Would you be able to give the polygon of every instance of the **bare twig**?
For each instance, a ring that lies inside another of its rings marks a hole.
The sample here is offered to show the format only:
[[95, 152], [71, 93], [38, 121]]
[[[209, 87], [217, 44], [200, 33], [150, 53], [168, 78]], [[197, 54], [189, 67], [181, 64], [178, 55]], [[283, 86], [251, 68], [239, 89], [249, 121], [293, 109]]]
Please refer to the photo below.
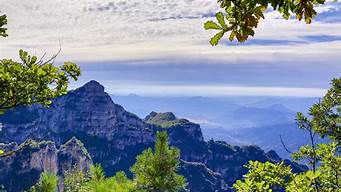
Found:
[[280, 140], [282, 145], [285, 150], [286, 151], [291, 154], [294, 153], [288, 149], [284, 142], [282, 138], [282, 135], [280, 135]]
[[[56, 54], [53, 55], [50, 59], [45, 62], [44, 62], [40, 65], [45, 65], [49, 63], [51, 64], [55, 64], [54, 63], [58, 55], [60, 54], [61, 50], [61, 43], [59, 39], [59, 49]], [[45, 55], [44, 53], [43, 57]]]
[[43, 60], [46, 55], [46, 52], [44, 52], [44, 53], [41, 57], [37, 63], [38, 64], [40, 65], [44, 63]]

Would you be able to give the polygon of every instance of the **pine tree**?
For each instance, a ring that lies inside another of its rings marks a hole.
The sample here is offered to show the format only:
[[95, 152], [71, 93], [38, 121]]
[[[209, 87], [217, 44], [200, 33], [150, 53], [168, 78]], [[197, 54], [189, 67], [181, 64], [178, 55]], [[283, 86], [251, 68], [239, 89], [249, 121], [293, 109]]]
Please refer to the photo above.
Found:
[[105, 174], [103, 169], [101, 165], [100, 164], [96, 164], [90, 167], [90, 176], [91, 180], [95, 182], [99, 182], [105, 179]]
[[134, 174], [134, 180], [136, 183], [137, 190], [152, 192], [175, 192], [185, 190], [186, 184], [185, 178], [177, 173], [177, 171], [179, 166], [180, 150], [174, 147], [169, 147], [168, 140], [168, 136], [166, 132], [158, 132], [155, 147], [155, 152], [150, 148], [144, 151], [143, 151], [141, 155], [137, 156], [137, 160], [131, 169]]
[[55, 192], [57, 191], [58, 179], [58, 178], [55, 174], [47, 172], [43, 172], [40, 177], [40, 179], [38, 183], [30, 189], [30, 192]]

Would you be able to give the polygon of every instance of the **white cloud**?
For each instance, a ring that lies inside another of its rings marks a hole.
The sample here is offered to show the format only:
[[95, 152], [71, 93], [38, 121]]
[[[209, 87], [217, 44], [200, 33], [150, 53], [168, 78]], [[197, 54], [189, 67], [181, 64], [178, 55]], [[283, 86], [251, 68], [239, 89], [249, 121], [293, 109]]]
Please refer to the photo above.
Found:
[[[82, 61], [94, 60], [93, 61], [105, 60], [153, 58], [180, 56], [187, 57], [220, 57], [224, 59], [242, 59], [246, 56], [253, 55], [255, 59], [273, 59], [275, 53], [286, 56], [300, 54], [312, 56], [324, 55], [328, 54], [338, 58], [341, 45], [341, 41], [323, 42], [308, 42], [311, 44], [283, 45], [226, 46], [222, 45], [212, 49], [207, 42], [213, 33], [204, 31], [202, 24], [210, 18], [202, 18], [220, 9], [216, 1], [202, 0], [98, 0], [11, 0], [0, 0], [1, 11], [9, 15], [9, 37], [5, 39], [0, 39], [0, 57], [16, 57], [18, 48], [24, 48], [41, 55], [44, 51], [53, 53], [58, 49], [60, 40], [63, 50], [59, 60], [68, 59]], [[292, 20], [286, 21], [278, 19], [278, 14], [270, 12], [266, 15], [267, 19], [261, 22], [258, 30], [255, 39], [287, 40], [285, 41], [298, 40], [305, 35], [338, 35], [341, 30], [341, 23], [329, 23], [315, 22], [309, 26]], [[319, 12], [334, 11], [335, 6], [328, 4], [327, 6], [319, 8]]]

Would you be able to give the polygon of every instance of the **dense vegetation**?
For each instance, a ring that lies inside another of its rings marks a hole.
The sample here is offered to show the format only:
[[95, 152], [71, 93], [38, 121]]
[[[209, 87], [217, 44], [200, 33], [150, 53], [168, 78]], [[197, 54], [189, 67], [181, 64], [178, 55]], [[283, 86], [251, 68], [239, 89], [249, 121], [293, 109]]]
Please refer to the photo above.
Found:
[[255, 36], [255, 29], [258, 25], [261, 19], [265, 19], [264, 12], [270, 8], [281, 13], [283, 18], [287, 20], [293, 16], [295, 16], [297, 20], [301, 21], [303, 19], [308, 24], [312, 23], [312, 19], [317, 15], [316, 9], [315, 11], [316, 6], [323, 5], [325, 2], [325, 0], [290, 0], [286, 1], [282, 0], [218, 0], [220, 7], [225, 11], [216, 13], [217, 22], [211, 21], [207, 21], [204, 25], [205, 30], [218, 30], [219, 32], [213, 37], [212, 37], [210, 42], [213, 47], [218, 44], [220, 39], [226, 34], [229, 33], [227, 38], [231, 41], [236, 40], [239, 42], [244, 42], [251, 36]]

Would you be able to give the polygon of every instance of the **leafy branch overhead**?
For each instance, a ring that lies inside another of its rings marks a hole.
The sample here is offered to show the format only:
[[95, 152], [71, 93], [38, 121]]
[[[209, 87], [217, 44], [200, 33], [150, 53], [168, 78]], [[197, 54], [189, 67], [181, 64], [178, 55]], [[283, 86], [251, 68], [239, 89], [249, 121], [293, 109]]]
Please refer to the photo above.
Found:
[[312, 21], [313, 17], [317, 15], [315, 8], [315, 6], [324, 4], [326, 0], [217, 0], [223, 10], [224, 8], [224, 12], [218, 12], [215, 17], [217, 21], [207, 21], [204, 25], [205, 30], [216, 30], [220, 31], [212, 37], [210, 42], [212, 46], [217, 45], [222, 37], [228, 32], [228, 38], [231, 42], [236, 39], [239, 42], [244, 42], [251, 36], [253, 37], [255, 34], [255, 29], [258, 25], [261, 19], [265, 19], [264, 12], [270, 7], [274, 10], [280, 12], [284, 19], [288, 19], [292, 16], [295, 16], [297, 20], [301, 21], [303, 19], [309, 25]]
[[43, 62], [35, 56], [30, 56], [27, 51], [20, 50], [19, 54], [21, 61], [19, 62], [8, 59], [0, 60], [0, 114], [11, 108], [22, 105], [29, 105], [37, 103], [47, 106], [51, 104], [51, 99], [66, 93], [68, 85], [70, 79], [76, 80], [80, 74], [80, 70], [78, 66], [71, 62], [66, 62], [60, 66], [54, 66], [53, 61]]
[[[77, 80], [80, 75], [80, 68], [75, 64], [71, 62], [66, 62], [61, 66], [55, 66], [53, 63], [58, 54], [54, 55], [52, 58], [45, 62], [41, 58], [40, 60], [35, 56], [30, 56], [27, 51], [19, 50], [20, 61], [19, 62], [9, 59], [4, 59], [0, 60], [0, 115], [4, 113], [6, 110], [14, 108], [21, 105], [31, 105], [37, 103], [46, 106], [50, 105], [53, 98], [60, 96], [66, 93], [70, 79]], [[0, 37], [6, 37], [7, 35], [5, 25], [7, 25], [7, 19], [6, 15], [0, 15]]]

